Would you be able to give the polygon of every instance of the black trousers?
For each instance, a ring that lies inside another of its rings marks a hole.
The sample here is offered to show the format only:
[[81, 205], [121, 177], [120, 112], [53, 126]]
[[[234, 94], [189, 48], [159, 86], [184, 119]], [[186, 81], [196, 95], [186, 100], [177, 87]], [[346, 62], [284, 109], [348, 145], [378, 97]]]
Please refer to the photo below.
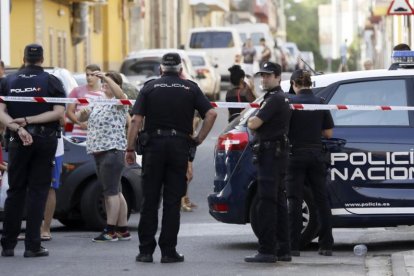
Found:
[[332, 249], [333, 244], [331, 210], [328, 198], [328, 194], [326, 184], [326, 166], [324, 153], [319, 149], [292, 149], [292, 153], [289, 159], [287, 174], [287, 193], [289, 205], [289, 217], [291, 233], [291, 246], [292, 250], [299, 250], [300, 246], [300, 237], [303, 225], [302, 214], [303, 190], [304, 190], [305, 180], [309, 183], [317, 209], [320, 228], [319, 235], [319, 247], [323, 249]]
[[153, 137], [145, 147], [143, 157], [143, 192], [144, 200], [141, 212], [140, 221], [138, 227], [138, 234], [140, 243], [139, 248], [141, 253], [145, 253], [152, 254], [157, 244], [155, 238], [158, 225], [158, 211], [161, 195], [163, 200], [163, 210], [161, 231], [158, 242], [163, 256], [172, 254], [176, 252], [177, 239], [180, 223], [180, 210], [181, 198], [186, 194], [186, 174], [188, 163], [189, 144], [187, 140], [181, 137], [167, 136]]
[[286, 198], [284, 181], [287, 163], [287, 152], [283, 151], [277, 156], [275, 154], [275, 147], [272, 147], [264, 149], [260, 149], [258, 156], [258, 186], [257, 194], [259, 198], [259, 202], [256, 210], [259, 215], [258, 226], [259, 252], [265, 254], [270, 254], [279, 255], [290, 254], [290, 248], [288, 224], [287, 202]]
[[9, 183], [9, 187], [5, 204], [3, 228], [3, 235], [1, 239], [1, 244], [4, 249], [13, 249], [17, 243], [17, 238], [21, 230], [21, 224], [26, 204], [26, 229], [25, 248], [28, 250], [38, 250], [41, 244], [40, 229], [43, 218], [45, 205], [52, 178], [53, 161], [57, 146], [57, 137], [34, 137], [32, 146], [23, 146], [19, 139], [15, 139], [9, 143], [9, 163], [8, 167]]

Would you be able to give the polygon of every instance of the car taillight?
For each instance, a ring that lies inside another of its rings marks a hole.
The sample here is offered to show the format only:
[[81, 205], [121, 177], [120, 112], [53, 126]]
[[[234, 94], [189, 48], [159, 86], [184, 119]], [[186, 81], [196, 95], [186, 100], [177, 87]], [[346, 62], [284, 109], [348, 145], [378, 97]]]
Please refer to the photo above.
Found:
[[212, 206], [212, 210], [214, 210], [216, 212], [228, 212], [229, 209], [228, 204], [222, 203], [214, 203]]
[[235, 150], [243, 150], [247, 145], [249, 141], [249, 137], [247, 132], [229, 132], [219, 136], [217, 145], [217, 149], [220, 150], [230, 151]]
[[209, 70], [207, 69], [199, 69], [195, 72], [199, 75], [205, 75], [209, 73]]

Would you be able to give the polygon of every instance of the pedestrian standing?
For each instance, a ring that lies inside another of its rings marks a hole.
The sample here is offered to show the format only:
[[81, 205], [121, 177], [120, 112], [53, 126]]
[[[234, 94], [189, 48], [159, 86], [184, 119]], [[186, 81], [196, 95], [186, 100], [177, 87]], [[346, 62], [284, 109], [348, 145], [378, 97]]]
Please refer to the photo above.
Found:
[[260, 40], [260, 44], [262, 47], [260, 62], [260, 68], [262, 68], [264, 64], [265, 63], [270, 61], [272, 54], [270, 48], [266, 45], [266, 41], [265, 38], [261, 38]]
[[0, 62], [0, 80], [4, 78], [5, 76], [5, 65], [3, 61], [1, 59]]
[[[96, 105], [91, 108], [85, 108], [76, 114], [78, 121], [83, 122], [87, 121], [88, 125], [88, 131], [86, 143], [86, 149], [88, 154], [92, 154], [94, 158], [96, 166], [96, 170], [99, 182], [103, 185], [103, 193], [105, 201], [105, 207], [107, 218], [107, 224], [103, 232], [91, 241], [102, 242], [124, 240], [130, 240], [131, 237], [127, 227], [127, 204], [122, 192], [122, 188], [121, 179], [124, 168], [124, 153], [126, 146], [126, 127], [128, 115], [128, 106], [118, 105]], [[116, 72], [112, 72], [104, 73], [100, 71], [95, 71], [91, 73], [101, 80], [102, 84], [102, 89], [107, 99], [128, 99], [122, 90], [122, 78], [120, 74]]]
[[[11, 134], [9, 145], [9, 188], [5, 205], [5, 212], [3, 226], [3, 234], [1, 239], [2, 251], [2, 256], [14, 256], [14, 251], [17, 241], [17, 237], [20, 231], [24, 208], [26, 204], [26, 232], [24, 257], [40, 257], [49, 255], [48, 250], [41, 246], [40, 228], [42, 221], [47, 197], [52, 178], [52, 166], [57, 146], [57, 137], [59, 130], [59, 120], [64, 114], [64, 104], [56, 103], [5, 102], [0, 104], [0, 121], [6, 125]], [[64, 87], [60, 80], [44, 71], [41, 66], [44, 60], [42, 46], [37, 44], [30, 44], [25, 47], [23, 61], [25, 66], [15, 74], [9, 75], [1, 82], [0, 95], [5, 96], [34, 97], [55, 97], [62, 98], [66, 97]]]
[[245, 43], [242, 49], [243, 63], [243, 70], [244, 70], [246, 74], [252, 76], [254, 71], [253, 66], [254, 63], [256, 58], [256, 51], [250, 38], [248, 38]]
[[[57, 147], [53, 164], [52, 177], [52, 181], [49, 190], [45, 207], [44, 217], [43, 222], [41, 228], [41, 241], [49, 241], [52, 239], [51, 230], [51, 225], [53, 218], [56, 206], [56, 191], [60, 185], [60, 178], [62, 170], [64, 151], [64, 141], [61, 132], [59, 135]], [[60, 120], [60, 126], [63, 128], [65, 125], [65, 119], [63, 116]]]
[[262, 262], [291, 261], [287, 213], [287, 204], [286, 200], [284, 180], [288, 154], [288, 143], [287, 134], [289, 129], [290, 111], [288, 100], [280, 86], [281, 76], [281, 65], [270, 62], [266, 62], [257, 74], [260, 74], [262, 87], [266, 92], [264, 99], [257, 114], [248, 120], [248, 128], [256, 132], [253, 147], [254, 153], [257, 157], [257, 194], [259, 202], [256, 211], [259, 215], [257, 236], [259, 240], [259, 249], [256, 255], [246, 257], [245, 262]]
[[[226, 102], [253, 102], [256, 98], [256, 97], [249, 85], [245, 81], [245, 73], [239, 65], [234, 65], [228, 69], [230, 72], [230, 82], [233, 86], [226, 92]], [[243, 108], [228, 108], [229, 114], [228, 121], [231, 121], [238, 115], [243, 111]]]
[[[94, 72], [101, 71], [100, 67], [95, 64], [86, 65], [85, 72], [87, 84], [82, 86], [77, 87], [72, 90], [69, 95], [69, 98], [85, 98], [92, 99], [103, 98], [104, 94], [101, 89], [101, 84], [99, 79]], [[73, 128], [71, 136], [72, 140], [79, 143], [86, 141], [87, 131], [87, 122], [80, 122], [77, 118], [75, 114], [85, 107], [80, 104], [75, 103], [71, 103], [67, 105], [66, 117], [67, 116], [73, 124]]]
[[[186, 191], [186, 174], [188, 166], [190, 145], [200, 145], [207, 136], [213, 125], [217, 115], [210, 103], [199, 88], [194, 82], [179, 78], [182, 68], [181, 57], [176, 53], [168, 53], [163, 56], [160, 68], [161, 78], [147, 82], [141, 91], [132, 110], [133, 116], [128, 134], [128, 141], [125, 159], [128, 164], [135, 164], [135, 143], [137, 136], [143, 149], [143, 173], [142, 178], [144, 200], [138, 227], [139, 245], [139, 254], [135, 260], [139, 262], [153, 262], [152, 256], [157, 244], [155, 237], [158, 225], [158, 211], [161, 195], [163, 202], [163, 211], [161, 231], [158, 243], [161, 250], [161, 263], [184, 262], [184, 256], [176, 252], [176, 248], [180, 222], [180, 202]], [[204, 120], [198, 135], [193, 138], [189, 135], [193, 133], [192, 125], [195, 109]], [[144, 132], [138, 133], [142, 126], [145, 119]]]
[[[327, 163], [326, 154], [322, 146], [321, 135], [326, 138], [331, 138], [334, 125], [332, 117], [328, 110], [305, 111], [298, 111], [294, 110], [292, 114], [290, 125], [289, 138], [291, 145], [291, 154], [289, 160], [287, 174], [287, 193], [289, 205], [289, 216], [291, 235], [291, 245], [292, 255], [296, 256], [300, 256], [300, 237], [302, 229], [302, 207], [304, 186], [306, 180], [311, 188], [313, 197], [318, 213], [319, 222], [320, 226], [319, 231], [319, 255], [331, 256], [333, 243], [331, 215], [331, 210], [328, 198], [328, 193], [326, 185]], [[291, 82], [296, 95], [290, 98], [290, 103], [313, 104], [322, 104], [324, 99], [314, 96], [310, 87], [312, 84], [310, 72], [303, 70], [296, 70], [291, 77]]]

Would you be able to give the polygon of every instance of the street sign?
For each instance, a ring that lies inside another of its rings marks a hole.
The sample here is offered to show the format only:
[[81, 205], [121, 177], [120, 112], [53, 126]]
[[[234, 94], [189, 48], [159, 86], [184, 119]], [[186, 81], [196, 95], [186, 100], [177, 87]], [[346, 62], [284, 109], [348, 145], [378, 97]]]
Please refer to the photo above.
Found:
[[410, 15], [414, 14], [414, 10], [413, 9], [410, 5], [408, 1], [409, 0], [393, 0], [390, 5], [387, 12], [387, 15]]

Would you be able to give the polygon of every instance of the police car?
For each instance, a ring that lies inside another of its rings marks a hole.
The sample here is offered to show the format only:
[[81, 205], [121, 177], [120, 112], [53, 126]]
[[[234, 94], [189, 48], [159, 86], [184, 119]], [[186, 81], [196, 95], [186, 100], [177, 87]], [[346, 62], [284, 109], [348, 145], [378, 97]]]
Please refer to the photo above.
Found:
[[[335, 124], [333, 139], [323, 141], [330, 153], [330, 165], [327, 175], [327, 183], [334, 227], [381, 227], [414, 224], [414, 112], [405, 110], [397, 111], [341, 111], [331, 110]], [[258, 201], [256, 195], [256, 169], [252, 162], [251, 142], [254, 134], [247, 128], [247, 119], [257, 113], [256, 109], [251, 108], [244, 111], [239, 117], [232, 121], [218, 138], [215, 150], [215, 169], [214, 192], [208, 196], [209, 212], [216, 220], [226, 223], [244, 224], [250, 222], [253, 230], [257, 230], [257, 214], [253, 211]], [[356, 105], [404, 106], [414, 106], [414, 69], [400, 70], [383, 70], [348, 72], [317, 76], [313, 77], [314, 92], [319, 96], [325, 98], [327, 104]], [[309, 187], [305, 189], [303, 208], [303, 225], [301, 245], [305, 246], [319, 234], [315, 207]], [[289, 83], [285, 81], [281, 83], [284, 91], [288, 91]], [[407, 67], [407, 64], [400, 63], [397, 68]]]

